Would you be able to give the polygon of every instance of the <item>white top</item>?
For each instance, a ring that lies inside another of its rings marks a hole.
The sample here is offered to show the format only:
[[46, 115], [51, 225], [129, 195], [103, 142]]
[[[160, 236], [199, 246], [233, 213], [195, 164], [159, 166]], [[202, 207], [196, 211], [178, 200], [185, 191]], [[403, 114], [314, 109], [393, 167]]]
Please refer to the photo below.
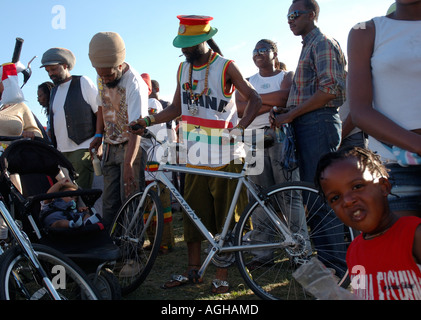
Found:
[[[64, 105], [71, 81], [67, 81], [67, 82], [60, 84], [55, 95], [52, 108], [54, 116], [54, 131], [57, 142], [57, 149], [62, 152], [70, 152], [81, 149], [88, 149], [92, 138], [86, 140], [78, 145], [68, 137], [68, 132], [65, 117]], [[80, 80], [83, 99], [91, 106], [93, 113], [96, 113], [98, 109], [98, 105], [96, 101], [97, 95], [97, 89], [92, 80], [85, 76], [81, 76]]]
[[[256, 91], [260, 94], [264, 94], [269, 93], [280, 90], [282, 81], [284, 79], [286, 72], [282, 71], [276, 75], [268, 77], [263, 77], [258, 73], [257, 73], [249, 78], [249, 82], [252, 84]], [[268, 113], [262, 114], [256, 117], [253, 121], [247, 128], [247, 130], [252, 129], [261, 129], [266, 126], [270, 126], [269, 119], [269, 111]]]
[[[373, 78], [373, 102], [374, 108], [392, 120], [405, 129], [410, 130], [421, 128], [421, 21], [409, 21], [395, 20], [385, 17], [378, 17], [373, 19], [375, 25], [376, 33], [373, 54], [371, 61]], [[370, 136], [370, 149], [376, 151], [382, 156], [383, 160], [390, 160], [394, 161], [395, 157], [378, 141]]]
[[132, 68], [128, 63], [129, 69], [123, 75], [116, 88], [109, 88], [105, 85], [103, 85], [100, 77], [97, 78], [98, 84], [98, 104], [103, 107], [103, 117], [106, 131], [105, 140], [106, 143], [115, 144], [123, 143], [129, 140], [129, 134], [127, 130], [127, 125], [131, 122], [136, 120], [141, 117], [145, 117], [148, 113], [148, 88], [145, 82], [138, 72]]

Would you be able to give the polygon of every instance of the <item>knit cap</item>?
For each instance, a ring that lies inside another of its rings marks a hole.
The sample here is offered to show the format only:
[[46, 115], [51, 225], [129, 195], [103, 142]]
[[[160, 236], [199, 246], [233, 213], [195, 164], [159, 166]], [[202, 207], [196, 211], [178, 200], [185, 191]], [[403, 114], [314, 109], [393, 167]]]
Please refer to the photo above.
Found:
[[125, 45], [123, 40], [119, 34], [114, 32], [100, 32], [95, 34], [91, 40], [89, 46], [89, 57], [94, 68], [110, 68], [118, 66], [122, 64], [125, 60]]

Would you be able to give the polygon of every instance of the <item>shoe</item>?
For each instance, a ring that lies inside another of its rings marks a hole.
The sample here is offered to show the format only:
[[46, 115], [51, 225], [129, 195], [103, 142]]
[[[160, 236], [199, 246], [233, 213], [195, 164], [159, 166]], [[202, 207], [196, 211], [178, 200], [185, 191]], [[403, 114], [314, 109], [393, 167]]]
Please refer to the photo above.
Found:
[[192, 269], [188, 271], [187, 276], [183, 274], [176, 275], [172, 275], [171, 279], [163, 284], [161, 287], [163, 289], [169, 289], [191, 283], [197, 283], [195, 284], [202, 283], [203, 279], [198, 277], [198, 271], [200, 271], [196, 269]]
[[223, 294], [228, 293], [230, 289], [228, 281], [224, 281], [219, 279], [215, 279], [212, 281], [211, 288], [211, 292], [214, 294]]
[[135, 276], [140, 273], [141, 269], [141, 267], [139, 263], [133, 260], [128, 260], [128, 262], [123, 266], [121, 270], [120, 269], [119, 277], [131, 277]]

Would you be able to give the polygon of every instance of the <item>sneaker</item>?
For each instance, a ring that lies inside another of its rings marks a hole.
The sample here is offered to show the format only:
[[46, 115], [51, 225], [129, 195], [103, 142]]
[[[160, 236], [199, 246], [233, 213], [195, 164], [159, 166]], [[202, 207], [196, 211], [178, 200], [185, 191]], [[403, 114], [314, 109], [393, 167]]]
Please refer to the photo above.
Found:
[[133, 260], [128, 260], [127, 262], [122, 268], [119, 274], [120, 277], [131, 277], [135, 276], [140, 273], [141, 269], [141, 267], [139, 263]]

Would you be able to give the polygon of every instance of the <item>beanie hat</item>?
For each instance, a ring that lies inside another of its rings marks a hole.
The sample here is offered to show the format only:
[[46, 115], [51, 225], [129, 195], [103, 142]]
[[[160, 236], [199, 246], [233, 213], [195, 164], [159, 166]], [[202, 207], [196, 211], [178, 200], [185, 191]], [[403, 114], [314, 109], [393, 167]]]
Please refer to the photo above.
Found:
[[74, 55], [70, 50], [63, 48], [52, 48], [48, 50], [43, 54], [41, 61], [42, 64], [40, 68], [51, 65], [63, 64], [67, 65], [69, 70], [72, 70], [75, 64], [76, 60], [75, 56]]
[[218, 31], [218, 29], [211, 27], [209, 23], [213, 18], [208, 16], [184, 15], [180, 15], [176, 17], [180, 20], [179, 30], [178, 28], [178, 34], [173, 41], [173, 45], [178, 48], [183, 48], [192, 47], [197, 45], [212, 38]]
[[110, 68], [118, 66], [122, 64], [125, 60], [125, 45], [123, 40], [119, 34], [114, 32], [99, 32], [93, 36], [89, 44], [89, 58], [94, 68]]

